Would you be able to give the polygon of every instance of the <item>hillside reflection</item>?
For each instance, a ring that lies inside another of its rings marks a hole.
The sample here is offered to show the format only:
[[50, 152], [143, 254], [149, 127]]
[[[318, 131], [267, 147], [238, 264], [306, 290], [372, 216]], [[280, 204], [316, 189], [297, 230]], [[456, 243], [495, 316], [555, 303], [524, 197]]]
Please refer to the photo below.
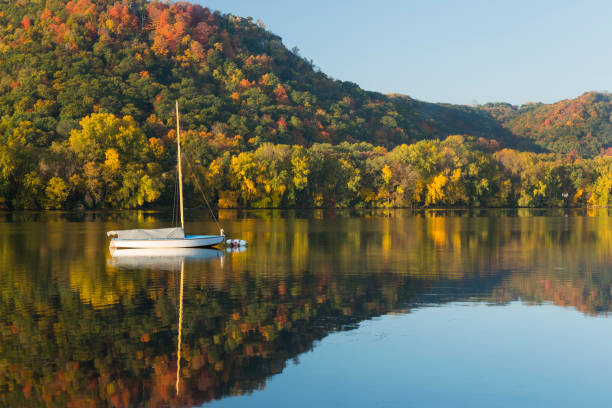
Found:
[[[225, 229], [252, 243], [245, 253], [218, 253], [186, 258], [183, 288], [180, 385], [176, 393], [180, 268], [171, 261], [165, 263], [110, 257], [104, 231], [137, 222], [143, 228], [164, 224], [155, 214], [132, 213], [133, 220], [111, 215], [86, 215], [76, 219], [60, 214], [0, 214], [0, 406], [194, 406], [210, 400], [261, 390], [272, 375], [280, 373], [288, 361], [316, 347], [316, 342], [334, 331], [352, 329], [362, 320], [393, 312], [407, 313], [413, 308], [454, 301], [483, 301], [501, 305], [517, 298], [530, 303], [548, 302], [574, 307], [589, 315], [609, 312], [611, 308], [612, 218], [607, 210], [576, 214], [517, 211], [500, 212], [437, 212], [415, 213], [404, 211], [365, 214], [317, 212], [303, 214], [275, 212], [221, 212]], [[212, 225], [203, 219], [186, 226], [195, 230], [212, 230]]]

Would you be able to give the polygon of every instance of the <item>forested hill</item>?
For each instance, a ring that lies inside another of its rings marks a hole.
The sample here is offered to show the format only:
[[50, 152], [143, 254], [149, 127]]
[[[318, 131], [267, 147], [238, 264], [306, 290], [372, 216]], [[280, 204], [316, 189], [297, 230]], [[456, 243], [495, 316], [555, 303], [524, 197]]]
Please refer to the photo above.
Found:
[[121, 116], [130, 115], [144, 128], [148, 136], [158, 136], [145, 123], [173, 127], [172, 103], [179, 98], [185, 128], [204, 131], [227, 137], [239, 136], [246, 149], [266, 141], [275, 143], [306, 144], [317, 142], [367, 141], [377, 145], [389, 146], [453, 134], [467, 134], [505, 141], [507, 145], [515, 145], [508, 134], [486, 113], [468, 108], [427, 104], [404, 97], [391, 97], [363, 90], [353, 83], [334, 80], [314, 68], [313, 64], [285, 48], [279, 37], [266, 31], [262, 24], [244, 18], [212, 12], [206, 8], [183, 2], [169, 4], [153, 1], [77, 0], [68, 2], [55, 0], [3, 1], [0, 19], [0, 112], [3, 132], [23, 121], [31, 121], [38, 133], [39, 144], [65, 139], [83, 117], [95, 112], [106, 112]]
[[[599, 152], [610, 146], [610, 97], [590, 93], [575, 110], [571, 102], [554, 115], [556, 105], [525, 106], [518, 109], [508, 105], [459, 106], [421, 102], [404, 95], [387, 95], [365, 91], [355, 84], [331, 79], [295, 51], [287, 50], [280, 38], [249, 18], [224, 15], [191, 3], [136, 0], [0, 0], [0, 208], [135, 208], [147, 204], [171, 206], [175, 182], [174, 100], [181, 105], [184, 153], [192, 158], [186, 171], [187, 203], [202, 204], [192, 196], [194, 180], [200, 180], [218, 207], [477, 206], [541, 206], [608, 205], [612, 200], [612, 160]], [[579, 161], [580, 154], [594, 158]]]
[[583, 156], [592, 157], [612, 148], [612, 96], [608, 93], [588, 92], [574, 99], [565, 100], [552, 104], [532, 103], [524, 104], [520, 108], [504, 103], [492, 103], [480, 106], [479, 109], [488, 113], [514, 135], [530, 140], [549, 151], [563, 153], [573, 153]]

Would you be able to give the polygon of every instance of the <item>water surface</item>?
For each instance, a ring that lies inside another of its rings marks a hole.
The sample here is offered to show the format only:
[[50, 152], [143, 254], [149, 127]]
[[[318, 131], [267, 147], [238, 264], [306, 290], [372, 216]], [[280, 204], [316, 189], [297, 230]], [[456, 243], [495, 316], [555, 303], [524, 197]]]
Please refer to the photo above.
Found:
[[[180, 256], [111, 256], [104, 232], [111, 229], [167, 227], [169, 218], [157, 213], [1, 213], [0, 221], [0, 405], [17, 406], [215, 406], [555, 406], [605, 405], [609, 399], [612, 327], [608, 314], [612, 303], [612, 218], [609, 211], [518, 210], [397, 212], [324, 211], [221, 211], [221, 225], [233, 236], [251, 242], [245, 252], [206, 250]], [[215, 223], [194, 211], [188, 214], [187, 233], [216, 233]], [[179, 325], [181, 358], [177, 393], [177, 360]], [[181, 287], [181, 261], [185, 266]]]

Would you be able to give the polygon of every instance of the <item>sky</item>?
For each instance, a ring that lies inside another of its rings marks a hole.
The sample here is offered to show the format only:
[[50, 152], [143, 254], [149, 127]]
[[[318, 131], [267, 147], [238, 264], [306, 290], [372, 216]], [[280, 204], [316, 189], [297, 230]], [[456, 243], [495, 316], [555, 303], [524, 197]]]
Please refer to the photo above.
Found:
[[507, 102], [518, 105], [528, 102], [550, 103], [577, 96], [590, 90], [603, 91], [612, 90], [612, 53], [610, 47], [612, 36], [612, 1], [521, 0], [503, 1], [381, 0], [377, 1], [345, 0], [274, 1], [270, 0], [191, 0], [215, 10], [263, 21], [268, 30], [281, 37], [288, 48], [298, 47], [302, 56], [313, 61], [318, 68], [331, 77], [356, 83], [365, 89], [385, 93], [402, 93], [423, 101], [462, 104], [494, 102]]

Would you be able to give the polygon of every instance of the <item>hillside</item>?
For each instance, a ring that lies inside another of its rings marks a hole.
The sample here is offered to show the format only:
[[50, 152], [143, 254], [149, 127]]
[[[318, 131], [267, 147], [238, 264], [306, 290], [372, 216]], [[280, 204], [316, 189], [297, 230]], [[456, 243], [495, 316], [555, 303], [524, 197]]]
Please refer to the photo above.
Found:
[[608, 149], [612, 148], [612, 95], [605, 93], [588, 92], [574, 99], [570, 99], [551, 104], [533, 103], [523, 105], [519, 108], [504, 103], [488, 104], [478, 107], [488, 113], [514, 135], [532, 141], [543, 148], [553, 152], [566, 153], [572, 153], [589, 157], [595, 156]]
[[[118, 115], [131, 115], [140, 124], [157, 121], [167, 127], [173, 127], [172, 106], [174, 99], [180, 99], [184, 127], [232, 137], [240, 135], [245, 148], [262, 142], [307, 144], [315, 142], [367, 141], [379, 145], [392, 146], [427, 138], [464, 134], [494, 138], [503, 131], [499, 126], [480, 112], [446, 105], [443, 109], [424, 109], [421, 103], [408, 98], [396, 98], [362, 90], [355, 84], [330, 79], [309, 62], [285, 48], [280, 38], [249, 19], [216, 13], [197, 5], [179, 2], [170, 5], [160, 2], [99, 0], [41, 1], [2, 2], [0, 49], [2, 56], [0, 64], [0, 115], [11, 124], [29, 119], [41, 133], [40, 144], [68, 137], [80, 119], [94, 112], [106, 112]], [[152, 130], [144, 129], [148, 136], [156, 136]]]
[[[193, 179], [201, 180], [219, 207], [469, 206], [525, 206], [608, 205], [611, 165], [604, 157], [575, 163], [576, 156], [545, 155], [546, 150], [569, 152], [567, 139], [579, 144], [577, 151], [591, 157], [609, 145], [605, 103], [597, 99], [585, 102], [584, 113], [597, 103], [596, 118], [566, 134], [561, 119], [549, 123], [558, 133], [543, 133], [539, 121], [547, 105], [516, 108], [500, 104], [477, 108], [422, 102], [403, 95], [387, 95], [363, 90], [355, 84], [331, 79], [293, 51], [286, 49], [279, 37], [265, 30], [264, 24], [184, 2], [91, 0], [0, 1], [0, 208], [133, 208], [151, 204], [172, 206], [175, 178], [174, 100], [180, 103], [186, 157], [187, 202], [202, 204], [193, 194]], [[508, 147], [541, 155], [501, 150]], [[578, 132], [591, 129], [584, 138]]]

